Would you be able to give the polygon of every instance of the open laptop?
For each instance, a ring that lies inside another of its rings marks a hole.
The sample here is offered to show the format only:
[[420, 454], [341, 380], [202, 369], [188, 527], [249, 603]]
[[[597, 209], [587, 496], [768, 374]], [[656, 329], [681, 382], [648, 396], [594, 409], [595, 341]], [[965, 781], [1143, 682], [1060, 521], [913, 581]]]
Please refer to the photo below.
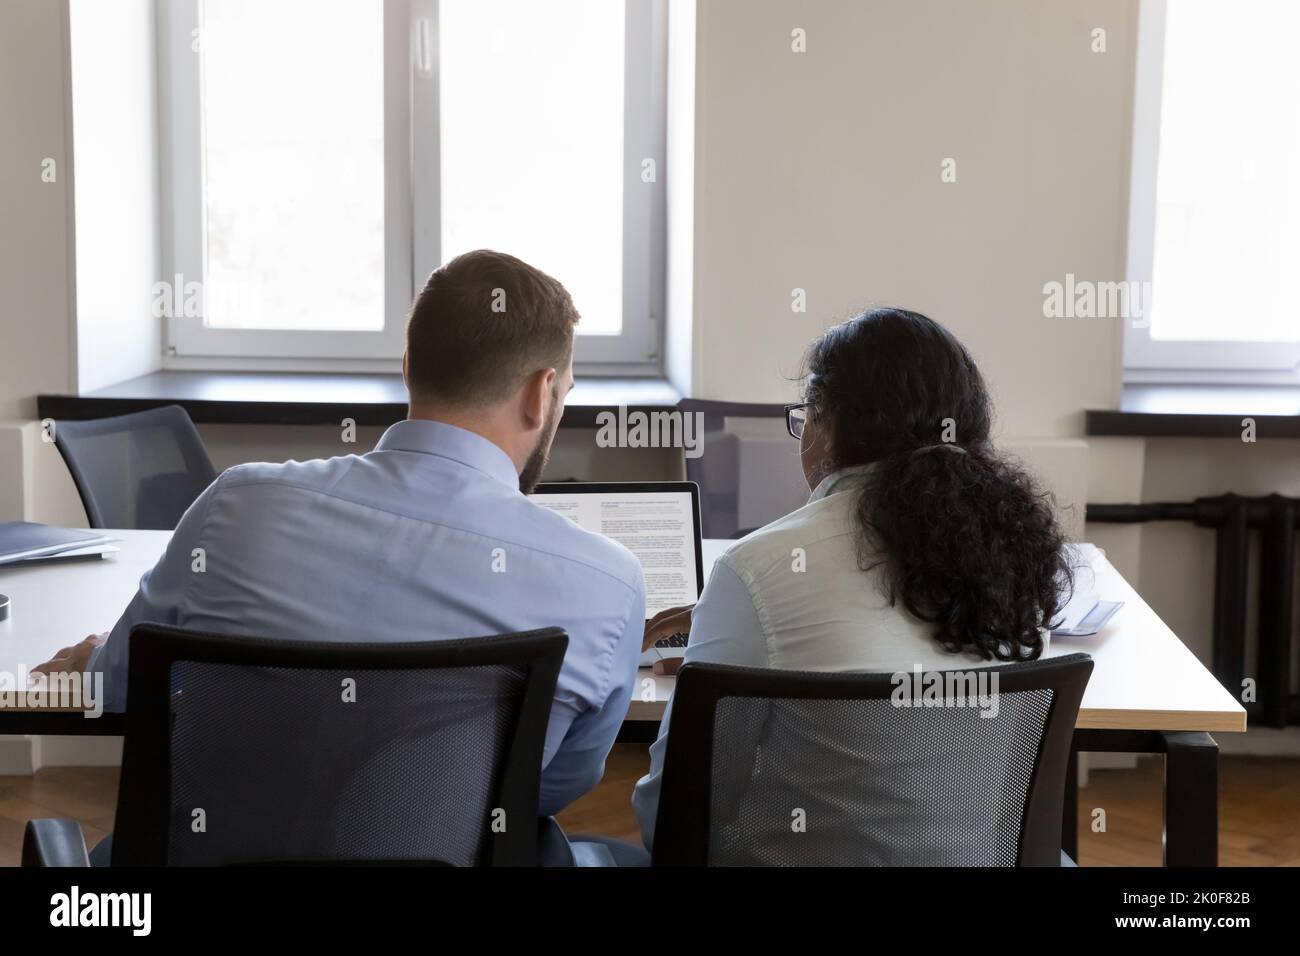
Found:
[[[646, 582], [646, 620], [665, 608], [695, 604], [704, 586], [699, 491], [695, 482], [624, 482], [602, 483], [559, 482], [538, 484], [531, 497], [537, 503], [569, 518], [585, 529], [612, 538], [627, 547], [640, 561]], [[688, 636], [684, 632], [662, 640], [642, 654], [641, 666], [650, 666], [657, 660], [683, 657]]]

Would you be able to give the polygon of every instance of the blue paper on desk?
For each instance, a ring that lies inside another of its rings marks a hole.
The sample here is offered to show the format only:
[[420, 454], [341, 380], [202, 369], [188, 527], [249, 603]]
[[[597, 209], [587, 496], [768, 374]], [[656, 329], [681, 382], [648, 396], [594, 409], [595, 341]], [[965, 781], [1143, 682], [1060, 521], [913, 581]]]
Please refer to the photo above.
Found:
[[102, 545], [107, 546], [113, 539], [100, 532], [55, 527], [29, 522], [0, 522], [0, 566], [34, 559], [47, 558], [73, 552], [86, 553], [96, 553], [92, 549]]
[[1060, 620], [1058, 626], [1053, 628], [1051, 633], [1055, 636], [1090, 636], [1096, 634], [1117, 611], [1123, 606], [1123, 602], [1107, 601], [1100, 601], [1094, 592], [1080, 590], [1073, 593], [1066, 605], [1059, 613]]

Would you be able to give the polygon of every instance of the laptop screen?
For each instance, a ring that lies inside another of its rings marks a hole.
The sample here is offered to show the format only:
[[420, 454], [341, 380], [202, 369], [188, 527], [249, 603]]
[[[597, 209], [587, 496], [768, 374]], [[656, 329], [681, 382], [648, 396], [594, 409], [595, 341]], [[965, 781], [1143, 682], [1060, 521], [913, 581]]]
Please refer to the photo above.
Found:
[[585, 529], [611, 538], [626, 546], [641, 563], [646, 583], [646, 619], [666, 608], [693, 604], [699, 599], [701, 567], [694, 486], [683, 482], [668, 482], [659, 487], [633, 482], [623, 487], [608, 484], [554, 483], [539, 485], [532, 497], [537, 503], [569, 518]]

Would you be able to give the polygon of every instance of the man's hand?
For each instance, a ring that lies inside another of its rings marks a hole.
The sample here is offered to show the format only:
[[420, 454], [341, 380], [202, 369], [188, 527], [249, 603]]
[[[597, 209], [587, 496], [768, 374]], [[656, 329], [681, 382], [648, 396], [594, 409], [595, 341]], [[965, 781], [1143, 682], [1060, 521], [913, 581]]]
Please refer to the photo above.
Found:
[[[648, 650], [658, 641], [677, 633], [689, 633], [691, 625], [691, 617], [694, 605], [664, 609], [646, 622], [643, 641], [643, 651]], [[652, 670], [654, 674], [670, 676], [676, 674], [682, 663], [682, 658], [671, 658], [657, 661], [653, 665]]]
[[31, 675], [42, 674], [47, 675], [73, 673], [79, 673], [85, 671], [94, 650], [105, 643], [108, 637], [108, 632], [96, 635], [91, 635], [75, 645], [61, 649], [51, 660], [31, 669]]

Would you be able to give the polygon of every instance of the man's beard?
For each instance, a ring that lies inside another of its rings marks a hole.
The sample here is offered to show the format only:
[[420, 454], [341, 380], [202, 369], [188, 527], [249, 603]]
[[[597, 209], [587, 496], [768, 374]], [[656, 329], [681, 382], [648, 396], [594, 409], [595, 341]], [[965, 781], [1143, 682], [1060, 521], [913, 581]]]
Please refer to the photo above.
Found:
[[558, 399], [552, 405], [536, 447], [530, 455], [520, 475], [519, 483], [521, 492], [526, 495], [531, 494], [539, 482], [549, 459], [549, 454], [555, 433], [554, 427], [560, 406]]

